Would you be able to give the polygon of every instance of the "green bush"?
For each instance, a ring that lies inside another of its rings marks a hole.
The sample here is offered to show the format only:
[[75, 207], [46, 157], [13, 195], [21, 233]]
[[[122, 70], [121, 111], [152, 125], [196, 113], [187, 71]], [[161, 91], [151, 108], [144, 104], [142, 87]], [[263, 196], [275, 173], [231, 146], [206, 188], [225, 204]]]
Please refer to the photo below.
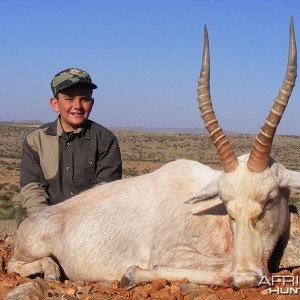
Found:
[[16, 222], [19, 222], [26, 217], [26, 213], [25, 209], [22, 208], [20, 204], [19, 204], [3, 203], [5, 204], [0, 204], [0, 219], [3, 220], [14, 219], [18, 221]]

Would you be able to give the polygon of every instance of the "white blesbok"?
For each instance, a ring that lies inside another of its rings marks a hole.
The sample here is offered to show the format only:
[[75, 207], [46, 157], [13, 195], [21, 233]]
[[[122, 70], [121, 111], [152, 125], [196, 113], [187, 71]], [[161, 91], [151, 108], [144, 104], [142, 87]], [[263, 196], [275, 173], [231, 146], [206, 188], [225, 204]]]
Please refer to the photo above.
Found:
[[209, 47], [206, 26], [204, 32], [204, 43], [201, 74], [198, 84], [198, 100], [203, 119], [221, 160], [224, 171], [214, 170], [195, 161], [179, 160], [172, 162], [149, 174], [97, 186], [64, 202], [47, 208], [26, 218], [18, 228], [13, 256], [8, 265], [8, 272], [17, 272], [24, 276], [43, 273], [45, 278], [56, 279], [60, 277], [59, 264], [67, 277], [72, 280], [121, 280], [123, 287], [151, 281], [157, 278], [178, 279], [187, 278], [190, 282], [241, 287], [255, 286], [263, 275], [268, 275], [268, 261], [279, 239], [289, 233], [289, 216], [288, 201], [291, 188], [300, 191], [300, 173], [288, 170], [284, 166], [269, 158], [274, 135], [295, 83], [296, 75], [296, 45], [294, 35], [293, 21], [291, 18], [290, 29], [289, 56], [285, 79], [268, 117], [255, 140], [250, 154], [237, 158], [218, 124], [211, 104], [209, 83], [210, 77]]

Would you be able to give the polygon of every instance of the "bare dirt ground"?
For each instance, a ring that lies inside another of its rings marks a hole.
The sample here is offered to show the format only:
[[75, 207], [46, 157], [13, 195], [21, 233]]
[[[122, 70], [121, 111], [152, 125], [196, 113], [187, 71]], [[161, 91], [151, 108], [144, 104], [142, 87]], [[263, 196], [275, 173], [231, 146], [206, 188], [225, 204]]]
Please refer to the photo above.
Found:
[[[178, 300], [213, 300], [222, 299], [226, 300], [241, 299], [262, 299], [266, 300], [275, 299], [299, 299], [299, 292], [289, 295], [283, 295], [291, 285], [285, 286], [278, 284], [272, 287], [273, 290], [279, 290], [281, 294], [275, 292], [271, 293], [266, 287], [243, 289], [236, 291], [231, 288], [191, 284], [185, 278], [180, 281], [169, 281], [165, 279], [158, 279], [150, 283], [136, 287], [130, 290], [126, 290], [120, 287], [120, 281], [108, 282], [95, 282], [73, 281], [65, 280], [61, 282], [57, 281], [46, 281], [38, 277], [35, 279], [24, 278], [15, 273], [7, 274], [6, 271], [7, 262], [12, 253], [12, 239], [7, 239], [4, 241], [0, 242], [0, 263], [2, 260], [2, 267], [0, 270], [0, 299], [12, 300], [21, 299], [70, 299], [101, 300], [116, 299], [120, 300], [131, 299], [155, 299]], [[276, 275], [287, 275], [296, 277], [300, 276], [300, 268], [296, 268], [290, 271], [284, 270]]]
[[[291, 286], [283, 286], [279, 283], [272, 287], [274, 292], [270, 293], [267, 286], [258, 288], [242, 289], [236, 291], [231, 288], [224, 288], [213, 286], [196, 285], [188, 282], [184, 277], [181, 281], [168, 281], [164, 279], [159, 279], [149, 284], [142, 285], [129, 290], [120, 287], [120, 282], [72, 282], [68, 280], [58, 281], [46, 281], [38, 277], [34, 278], [23, 278], [16, 274], [7, 274], [7, 262], [12, 254], [14, 226], [22, 216], [22, 211], [17, 200], [17, 196], [19, 189], [19, 169], [21, 146], [24, 135], [34, 128], [22, 126], [9, 126], [0, 124], [0, 133], [2, 138], [0, 142], [0, 220], [10, 225], [6, 227], [0, 224], [0, 300], [23, 299], [99, 299], [103, 300], [112, 299], [176, 299], [180, 300], [221, 299], [299, 299], [300, 291], [296, 288], [288, 290]], [[144, 174], [156, 169], [168, 162], [180, 158], [186, 158], [200, 161], [215, 168], [221, 168], [220, 164], [210, 140], [206, 135], [188, 134], [171, 134], [136, 132], [121, 132], [115, 132], [119, 140], [122, 151], [124, 174], [124, 178]], [[272, 156], [290, 169], [300, 171], [300, 137], [292, 136], [277, 136], [272, 149]], [[249, 152], [253, 139], [252, 135], [233, 135], [229, 137], [232, 145], [237, 155]], [[279, 275], [287, 275], [300, 280], [300, 267], [275, 273]], [[293, 194], [291, 201], [299, 208], [299, 194]], [[287, 291], [291, 293], [286, 295]]]

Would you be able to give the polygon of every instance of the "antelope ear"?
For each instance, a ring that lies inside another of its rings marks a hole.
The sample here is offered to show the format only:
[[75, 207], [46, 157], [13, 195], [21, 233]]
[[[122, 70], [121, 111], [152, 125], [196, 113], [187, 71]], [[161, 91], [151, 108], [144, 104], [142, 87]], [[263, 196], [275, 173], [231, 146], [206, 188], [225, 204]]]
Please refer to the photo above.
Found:
[[282, 174], [280, 184], [282, 186], [287, 187], [294, 190], [298, 192], [300, 192], [300, 173], [295, 171], [289, 170], [285, 168], [282, 168]]
[[221, 175], [220, 175], [217, 177], [208, 184], [203, 188], [202, 187], [201, 191], [186, 201], [184, 202], [187, 204], [192, 204], [205, 200], [210, 200], [216, 197], [219, 193], [218, 186], [218, 182]]

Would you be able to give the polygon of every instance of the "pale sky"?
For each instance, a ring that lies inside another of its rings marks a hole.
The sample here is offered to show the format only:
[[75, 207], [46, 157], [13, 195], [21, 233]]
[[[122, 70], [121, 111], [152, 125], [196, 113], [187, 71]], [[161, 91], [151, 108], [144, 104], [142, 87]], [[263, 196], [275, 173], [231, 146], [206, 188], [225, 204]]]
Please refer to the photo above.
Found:
[[[47, 123], [57, 117], [49, 105], [51, 95], [50, 82], [56, 73], [69, 67], [85, 69], [99, 87], [94, 93], [95, 103], [90, 118], [107, 127], [133, 126], [178, 128], [203, 127], [197, 103], [197, 82], [200, 70], [203, 41], [203, 28], [206, 23], [209, 33], [211, 57], [211, 93], [215, 112], [221, 126], [225, 130], [247, 133], [256, 133], [262, 125], [283, 82], [287, 61], [290, 16], [294, 17], [296, 40], [300, 44], [300, 1], [296, 0], [230, 0], [179, 0], [54, 0], [50, 1], [34, 0], [0, 1], [0, 35], [1, 39], [0, 54], [1, 63], [0, 82], [0, 99], [1, 103], [0, 120], [39, 120]], [[293, 94], [278, 129], [279, 134], [300, 135], [300, 84], [296, 83]]]

